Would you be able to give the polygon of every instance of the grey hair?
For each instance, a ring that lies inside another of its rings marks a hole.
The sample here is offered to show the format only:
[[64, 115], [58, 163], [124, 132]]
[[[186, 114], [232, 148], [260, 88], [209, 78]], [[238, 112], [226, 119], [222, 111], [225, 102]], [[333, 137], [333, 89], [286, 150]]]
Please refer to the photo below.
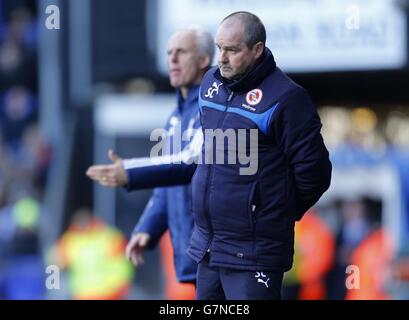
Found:
[[221, 23], [225, 22], [231, 18], [239, 19], [242, 24], [243, 22], [245, 37], [245, 42], [248, 47], [251, 48], [257, 43], [262, 42], [265, 46], [266, 42], [266, 30], [264, 25], [259, 17], [249, 12], [243, 11], [239, 11], [231, 14], [224, 18]]
[[195, 36], [197, 48], [200, 55], [209, 56], [210, 60], [209, 64], [210, 66], [212, 62], [214, 57], [215, 51], [215, 45], [213, 37], [210, 32], [206, 31], [206, 30], [199, 26], [190, 26], [183, 30], [193, 32]]

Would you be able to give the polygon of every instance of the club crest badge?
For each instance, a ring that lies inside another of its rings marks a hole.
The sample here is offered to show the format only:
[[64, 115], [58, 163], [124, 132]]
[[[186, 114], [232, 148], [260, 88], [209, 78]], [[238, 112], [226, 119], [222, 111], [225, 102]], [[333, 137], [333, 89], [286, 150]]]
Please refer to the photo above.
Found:
[[247, 93], [246, 100], [246, 101], [249, 105], [254, 106], [260, 103], [262, 99], [263, 95], [263, 92], [259, 89], [255, 89]]

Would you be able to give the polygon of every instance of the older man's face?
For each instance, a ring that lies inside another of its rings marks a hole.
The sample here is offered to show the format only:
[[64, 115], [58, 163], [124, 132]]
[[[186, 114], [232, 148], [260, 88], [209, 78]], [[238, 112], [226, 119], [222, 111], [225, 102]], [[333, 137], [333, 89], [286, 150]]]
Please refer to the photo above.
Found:
[[225, 79], [235, 80], [241, 77], [255, 62], [257, 58], [255, 50], [248, 48], [245, 42], [244, 29], [241, 23], [237, 21], [225, 21], [218, 29], [216, 37], [216, 45], [218, 49], [217, 60], [221, 74]]
[[200, 70], [200, 56], [198, 52], [195, 37], [193, 32], [183, 31], [177, 33], [171, 37], [168, 46], [167, 55], [168, 53], [168, 63], [170, 84], [175, 88], [187, 87], [192, 84], [199, 84], [202, 76]]

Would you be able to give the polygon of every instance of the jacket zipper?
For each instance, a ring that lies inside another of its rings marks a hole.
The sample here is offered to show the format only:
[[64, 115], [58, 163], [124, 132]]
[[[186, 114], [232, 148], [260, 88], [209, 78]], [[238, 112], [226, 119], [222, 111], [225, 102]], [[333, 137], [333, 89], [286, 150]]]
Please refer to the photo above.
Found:
[[[212, 242], [213, 236], [213, 227], [212, 227], [210, 214], [209, 207], [209, 197], [210, 199], [209, 187], [213, 179], [213, 166], [211, 165], [207, 175], [206, 184], [205, 197], [206, 201], [205, 208], [206, 215], [208, 218], [208, 222], [211, 230], [210, 231], [210, 238], [207, 245], [205, 252], [210, 252], [210, 247]], [[219, 128], [222, 123], [223, 123], [226, 116], [229, 105], [234, 95], [234, 94], [233, 90], [229, 95], [227, 101], [228, 103], [223, 111], [223, 115], [219, 120], [217, 124], [216, 129]]]

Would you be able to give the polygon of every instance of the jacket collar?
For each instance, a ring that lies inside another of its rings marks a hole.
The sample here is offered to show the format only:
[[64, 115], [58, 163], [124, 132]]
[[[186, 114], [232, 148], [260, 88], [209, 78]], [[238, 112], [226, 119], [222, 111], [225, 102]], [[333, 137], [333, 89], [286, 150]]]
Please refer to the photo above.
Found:
[[186, 100], [182, 95], [181, 89], [177, 89], [176, 93], [179, 112], [182, 112], [185, 108], [194, 104], [197, 103], [198, 98], [198, 94], [200, 85], [190, 85], [189, 88], [188, 93], [188, 97], [187, 95]]
[[221, 76], [219, 68], [217, 68], [214, 74], [215, 78], [227, 85], [228, 89], [236, 93], [242, 93], [254, 88], [269, 74], [276, 69], [276, 64], [272, 52], [266, 46], [262, 55], [256, 65], [238, 80], [234, 81], [226, 79]]

